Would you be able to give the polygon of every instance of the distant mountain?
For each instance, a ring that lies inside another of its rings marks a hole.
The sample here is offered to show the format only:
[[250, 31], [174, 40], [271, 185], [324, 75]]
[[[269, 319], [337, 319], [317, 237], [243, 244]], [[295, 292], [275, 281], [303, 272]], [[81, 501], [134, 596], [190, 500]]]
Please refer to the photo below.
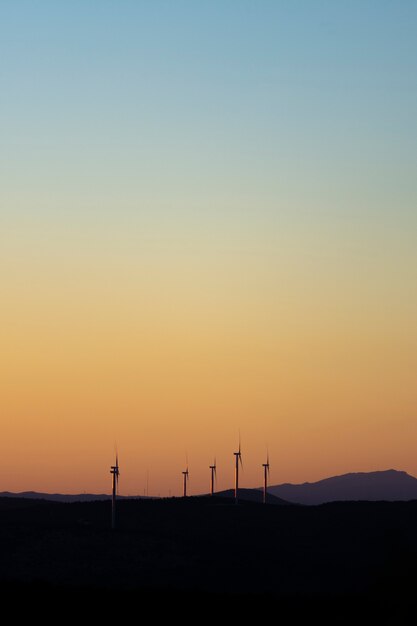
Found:
[[[58, 494], [42, 493], [31, 491], [17, 493], [5, 491], [7, 492], [0, 492], [0, 497], [28, 498], [31, 499], [40, 499], [61, 502], [84, 502], [104, 500], [110, 500], [112, 495], [106, 494]], [[127, 498], [132, 499], [140, 498], [144, 499], [146, 496], [120, 496], [119, 494], [118, 499], [125, 499]]]
[[[268, 504], [298, 504], [313, 505], [336, 501], [398, 501], [417, 500], [417, 479], [403, 471], [391, 470], [386, 471], [353, 473], [328, 478], [313, 483], [273, 485], [268, 488]], [[41, 493], [30, 491], [18, 493], [7, 492], [0, 492], [0, 497], [41, 499], [59, 502], [87, 502], [112, 499], [109, 494], [57, 494]], [[243, 501], [262, 502], [262, 489], [246, 489], [240, 488], [238, 497]], [[231, 489], [215, 493], [217, 497], [234, 499], [234, 490]], [[145, 499], [145, 496], [118, 496], [119, 499]]]
[[[261, 490], [255, 489], [249, 489], [239, 488], [239, 501], [246, 501], [262, 503], [263, 499], [263, 494]], [[275, 495], [268, 492], [267, 497], [267, 503], [275, 505], [285, 505], [292, 504]], [[224, 491], [216, 492], [214, 496], [232, 499], [234, 502], [234, 489], [229, 489]]]
[[312, 505], [335, 501], [356, 501], [360, 500], [375, 501], [389, 501], [412, 500], [417, 499], [417, 479], [403, 471], [390, 470], [373, 472], [350, 473], [325, 479], [314, 483], [292, 484], [288, 483], [269, 487], [268, 492], [293, 503]]

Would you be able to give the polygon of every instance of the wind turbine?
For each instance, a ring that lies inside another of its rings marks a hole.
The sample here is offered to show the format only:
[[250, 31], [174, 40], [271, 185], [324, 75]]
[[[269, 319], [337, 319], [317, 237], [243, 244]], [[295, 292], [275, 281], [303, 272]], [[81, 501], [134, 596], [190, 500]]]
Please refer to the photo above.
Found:
[[118, 455], [116, 451], [116, 461], [115, 465], [111, 467], [110, 473], [112, 474], [112, 529], [115, 529], [116, 525], [116, 498], [118, 485], [119, 475]]
[[187, 483], [189, 479], [189, 475], [188, 464], [186, 470], [182, 472], [183, 476], [183, 497], [185, 498], [187, 495]]
[[212, 497], [214, 494], [214, 488], [216, 477], [216, 459], [214, 459], [214, 465], [209, 466], [209, 467], [211, 471], [211, 490], [210, 492]]
[[239, 479], [239, 462], [242, 468], [243, 468], [241, 453], [241, 448], [240, 435], [239, 437], [239, 447], [238, 452], [234, 452], [235, 460], [235, 503], [238, 504], [238, 499]]
[[263, 499], [263, 503], [266, 504], [267, 494], [267, 480], [269, 476], [270, 467], [269, 462], [269, 454], [267, 451], [267, 461], [264, 465], [263, 463], [262, 465], [264, 469], [264, 478]]

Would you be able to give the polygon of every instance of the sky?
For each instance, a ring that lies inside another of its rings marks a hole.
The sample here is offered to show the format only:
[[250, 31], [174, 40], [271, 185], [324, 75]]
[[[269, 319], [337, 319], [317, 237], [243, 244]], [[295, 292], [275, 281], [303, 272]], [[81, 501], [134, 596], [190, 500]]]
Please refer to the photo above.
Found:
[[0, 426], [0, 491], [109, 492], [115, 444], [119, 450], [121, 494], [180, 495], [183, 469], [189, 465], [191, 494], [209, 489], [209, 465], [217, 458], [219, 490], [230, 487], [240, 431], [243, 460], [242, 487], [260, 487], [267, 448], [270, 456], [272, 483], [312, 481], [344, 472], [401, 469], [417, 476], [417, 39], [417, 2], [409, 0], [219, 0], [199, 3], [189, 0], [1, 0], [0, 5]]

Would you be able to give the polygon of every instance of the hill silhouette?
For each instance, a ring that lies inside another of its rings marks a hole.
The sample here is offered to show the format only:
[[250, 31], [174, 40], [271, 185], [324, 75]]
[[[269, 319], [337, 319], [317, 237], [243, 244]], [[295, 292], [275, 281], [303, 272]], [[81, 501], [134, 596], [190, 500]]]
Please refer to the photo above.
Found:
[[[29, 491], [20, 493], [6, 492], [0, 492], [0, 497], [20, 499], [43, 500], [66, 503], [77, 502], [83, 502], [106, 501], [111, 500], [111, 495], [107, 494], [53, 494]], [[253, 489], [239, 488], [239, 499], [243, 502], [254, 502], [263, 503], [263, 493], [257, 489]], [[267, 497], [267, 503], [277, 505], [288, 504], [288, 502], [268, 492]], [[224, 490], [225, 491], [216, 492], [216, 496], [224, 498], [228, 498], [234, 501], [234, 489]], [[149, 499], [145, 496], [118, 496], [119, 500], [132, 499]], [[205, 497], [210, 494], [205, 494]]]
[[417, 499], [417, 479], [404, 472], [391, 469], [386, 471], [351, 473], [324, 479], [313, 483], [293, 484], [288, 483], [269, 487], [268, 491], [272, 494], [293, 503], [313, 505], [336, 501], [404, 501]]
[[[257, 489], [253, 489], [239, 488], [239, 501], [242, 502], [263, 503], [263, 492]], [[267, 504], [278, 505], [286, 505], [291, 504], [283, 499], [267, 492], [267, 498], [266, 500]], [[226, 498], [230, 499], [234, 504], [235, 498], [234, 489], [229, 489], [215, 493], [216, 497]]]
[[[46, 493], [30, 491], [20, 492], [10, 492], [6, 491], [4, 492], [0, 492], [0, 497], [21, 498], [40, 500], [46, 500], [58, 502], [87, 502], [105, 500], [111, 500], [112, 496], [109, 494], [89, 494], [85, 493], [81, 494], [72, 494]], [[122, 500], [125, 499], [147, 499], [147, 496], [125, 496], [119, 495], [118, 498]]]

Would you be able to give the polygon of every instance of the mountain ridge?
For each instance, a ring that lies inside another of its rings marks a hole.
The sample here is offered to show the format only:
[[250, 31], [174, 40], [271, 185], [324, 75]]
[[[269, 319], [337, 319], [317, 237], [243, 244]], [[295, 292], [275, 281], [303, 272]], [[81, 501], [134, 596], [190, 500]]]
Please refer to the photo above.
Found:
[[403, 470], [390, 469], [371, 472], [353, 472], [325, 478], [315, 482], [306, 482], [297, 484], [285, 483], [278, 485], [272, 485], [267, 489], [272, 494], [293, 503], [313, 505], [336, 501], [376, 501], [381, 500], [392, 501], [417, 500], [417, 479]]

